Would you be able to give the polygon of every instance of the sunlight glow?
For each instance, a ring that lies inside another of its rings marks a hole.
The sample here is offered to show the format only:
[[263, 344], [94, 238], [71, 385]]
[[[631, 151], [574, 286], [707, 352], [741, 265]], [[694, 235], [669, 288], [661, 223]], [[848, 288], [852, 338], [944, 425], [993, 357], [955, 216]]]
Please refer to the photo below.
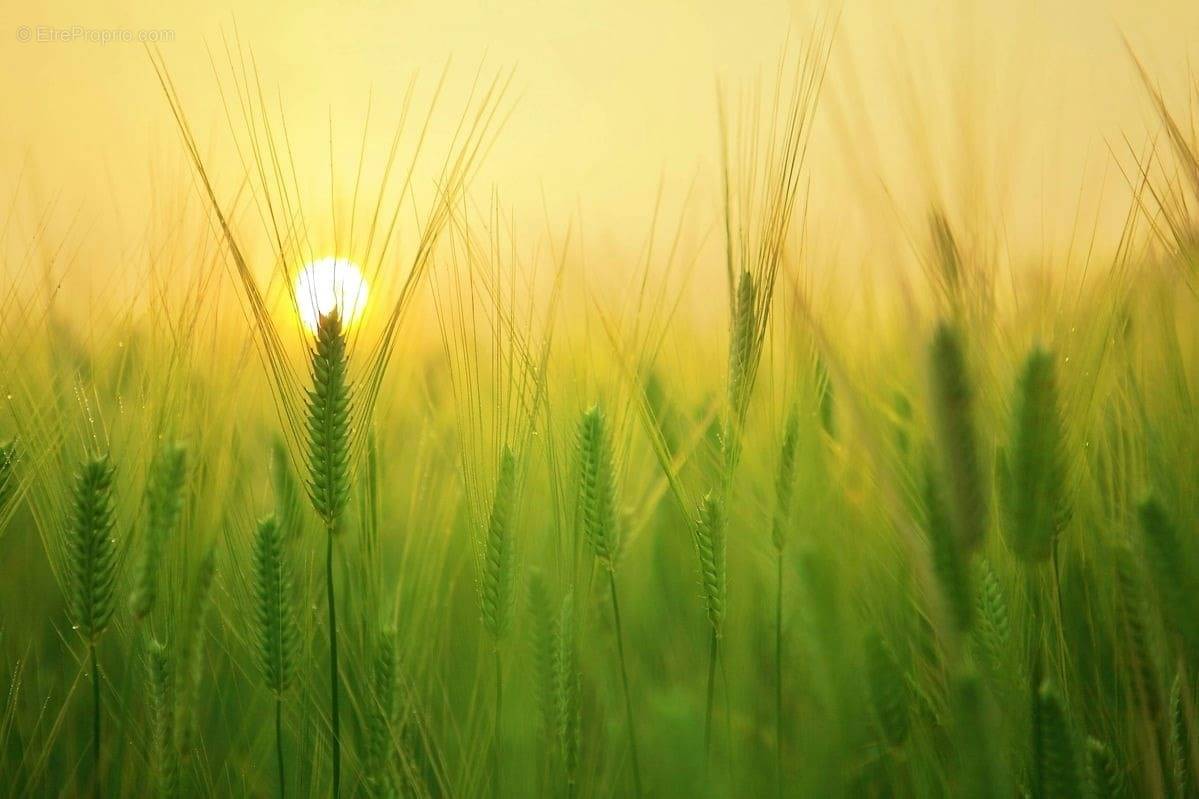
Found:
[[301, 271], [296, 281], [295, 292], [297, 306], [301, 320], [308, 329], [315, 332], [321, 316], [335, 309], [339, 312], [343, 325], [349, 326], [359, 319], [365, 310], [368, 292], [367, 285], [361, 271], [353, 262], [343, 258], [327, 257], [308, 263]]

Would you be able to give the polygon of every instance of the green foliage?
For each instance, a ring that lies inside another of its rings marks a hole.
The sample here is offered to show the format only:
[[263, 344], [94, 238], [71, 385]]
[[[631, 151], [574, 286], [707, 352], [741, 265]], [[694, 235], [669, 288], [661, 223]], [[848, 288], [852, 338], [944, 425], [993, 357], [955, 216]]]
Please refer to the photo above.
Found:
[[183, 506], [183, 490], [187, 475], [186, 460], [186, 449], [179, 443], [166, 444], [157, 454], [151, 466], [146, 493], [146, 522], [141, 542], [141, 557], [134, 571], [134, 586], [130, 603], [134, 616], [142, 620], [152, 611], [157, 599], [163, 555], [168, 538], [176, 528]]
[[1009, 546], [1019, 558], [1032, 563], [1048, 560], [1069, 516], [1069, 506], [1066, 494], [1065, 441], [1059, 404], [1054, 361], [1047, 351], [1037, 348], [1029, 355], [1022, 370], [1017, 391], [1011, 447], [1010, 476], [1004, 477], [1011, 494], [1007, 504], [1010, 510], [1005, 529]]
[[113, 482], [115, 470], [106, 455], [88, 460], [77, 474], [68, 525], [64, 537], [64, 546], [69, 566], [70, 584], [68, 602], [73, 627], [89, 642], [97, 641], [111, 622], [115, 608], [114, 591], [117, 572], [117, 545], [114, 537]]

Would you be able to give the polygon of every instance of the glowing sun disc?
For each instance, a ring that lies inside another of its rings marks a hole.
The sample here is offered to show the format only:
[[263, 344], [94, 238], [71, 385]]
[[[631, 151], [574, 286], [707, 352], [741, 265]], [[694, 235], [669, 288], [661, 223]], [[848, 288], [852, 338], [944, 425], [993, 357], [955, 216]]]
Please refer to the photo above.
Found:
[[309, 263], [300, 272], [295, 285], [295, 293], [298, 311], [302, 322], [309, 330], [316, 332], [321, 317], [336, 309], [344, 326], [349, 326], [359, 319], [365, 310], [367, 298], [367, 285], [360, 269], [352, 262], [345, 258], [325, 257]]

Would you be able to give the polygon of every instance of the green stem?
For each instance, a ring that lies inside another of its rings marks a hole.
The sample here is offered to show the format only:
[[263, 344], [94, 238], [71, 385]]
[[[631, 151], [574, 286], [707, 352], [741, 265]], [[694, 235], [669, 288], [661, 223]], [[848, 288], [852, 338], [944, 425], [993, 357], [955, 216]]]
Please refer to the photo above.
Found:
[[782, 714], [782, 670], [783, 648], [782, 624], [783, 572], [782, 549], [776, 551], [776, 592], [775, 623], [775, 703], [776, 775], [777, 796], [781, 798], [783, 793]]
[[333, 783], [332, 794], [335, 799], [340, 795], [340, 758], [339, 687], [338, 650], [333, 560], [334, 556], [333, 536], [333, 525], [330, 524], [327, 533], [326, 580], [330, 637], [330, 673]]
[[494, 652], [495, 672], [495, 715], [492, 748], [492, 795], [498, 798], [501, 794], [501, 759], [500, 755], [502, 706], [503, 695], [502, 690], [502, 664], [497, 640]]
[[623, 641], [623, 635], [614, 573], [609, 569], [609, 576], [610, 590], [619, 660], [625, 699], [626, 721], [628, 731], [636, 795], [643, 795], [638, 749], [636, 738], [628, 676]]
[[712, 626], [711, 631], [708, 667], [707, 688], [704, 733], [705, 773], [710, 765], [710, 755], [712, 720], [714, 701], [714, 693], [716, 673], [716, 665], [718, 653], [718, 637], [716, 629]]
[[276, 754], [278, 774], [279, 795], [281, 799], [285, 798], [286, 790], [283, 745], [282, 720], [282, 699], [281, 695], [276, 695], [275, 722], [276, 744]]
[[94, 796], [98, 799], [102, 796], [101, 774], [101, 690], [99, 668], [95, 640], [89, 642], [89, 654], [93, 699], [93, 776]]

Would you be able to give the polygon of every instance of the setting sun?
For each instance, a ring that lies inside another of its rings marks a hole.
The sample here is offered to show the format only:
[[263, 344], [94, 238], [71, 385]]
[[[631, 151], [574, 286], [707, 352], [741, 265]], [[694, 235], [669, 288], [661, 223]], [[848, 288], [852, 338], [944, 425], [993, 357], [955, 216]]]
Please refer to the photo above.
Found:
[[309, 330], [316, 331], [321, 316], [334, 310], [338, 311], [344, 325], [351, 325], [361, 317], [366, 307], [368, 288], [360, 269], [352, 262], [345, 258], [326, 257], [307, 264], [301, 271], [296, 281], [295, 288], [296, 303], [301, 320]]

